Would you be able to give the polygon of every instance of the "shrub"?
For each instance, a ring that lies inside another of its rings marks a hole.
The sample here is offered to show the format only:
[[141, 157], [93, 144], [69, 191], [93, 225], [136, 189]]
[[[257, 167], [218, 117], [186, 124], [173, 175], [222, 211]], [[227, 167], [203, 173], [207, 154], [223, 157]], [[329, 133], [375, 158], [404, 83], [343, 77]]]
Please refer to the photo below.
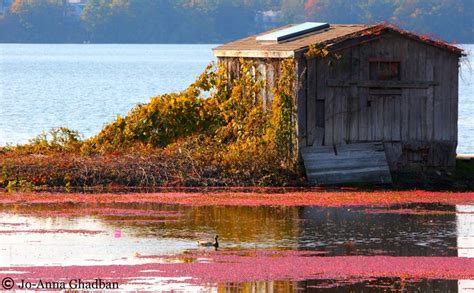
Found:
[[[33, 156], [23, 161], [17, 158], [3, 159], [3, 165], [15, 180], [25, 179], [38, 185], [59, 186], [82, 186], [118, 184], [131, 186], [188, 185], [282, 185], [297, 179], [294, 91], [294, 61], [289, 59], [282, 62], [280, 76], [274, 91], [274, 100], [270, 111], [264, 111], [262, 94], [265, 84], [252, 62], [240, 60], [239, 79], [230, 80], [224, 68], [211, 64], [185, 91], [153, 97], [148, 104], [138, 105], [125, 116], [120, 116], [106, 126], [95, 136], [83, 142], [77, 133], [64, 128], [55, 129], [32, 140], [30, 144], [12, 148], [10, 152], [26, 151], [31, 154], [49, 153], [51, 158], [40, 158]], [[10, 168], [20, 163], [24, 167]], [[70, 154], [65, 157], [60, 154], [66, 152]]]

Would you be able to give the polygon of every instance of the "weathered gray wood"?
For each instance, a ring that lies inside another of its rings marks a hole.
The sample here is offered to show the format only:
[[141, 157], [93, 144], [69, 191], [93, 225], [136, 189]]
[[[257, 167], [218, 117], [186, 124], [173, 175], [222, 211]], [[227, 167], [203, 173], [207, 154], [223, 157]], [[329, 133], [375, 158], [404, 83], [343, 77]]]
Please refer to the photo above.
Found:
[[373, 96], [377, 95], [390, 96], [397, 95], [401, 95], [402, 93], [402, 89], [398, 88], [392, 89], [386, 89], [370, 88], [369, 90], [369, 94]]
[[318, 58], [316, 62], [317, 70], [317, 87], [316, 98], [319, 100], [325, 100], [327, 91], [326, 88], [326, 80], [328, 77], [327, 64], [325, 61]]
[[[335, 143], [334, 136], [334, 113], [335, 101], [336, 101], [335, 97], [335, 93], [334, 89], [331, 89], [326, 87], [325, 90], [326, 90], [325, 109], [325, 137], [324, 142], [325, 140], [325, 145], [332, 145]], [[329, 70], [327, 70], [327, 66], [325, 66], [326, 68], [326, 73], [329, 74]], [[326, 76], [321, 74], [320, 76]], [[320, 63], [325, 63], [323, 62], [317, 62]]]
[[[369, 89], [364, 87], [360, 88], [358, 88], [359, 96], [360, 113], [359, 118], [359, 141], [368, 141], [372, 140], [372, 120], [373, 120], [371, 108], [372, 107], [371, 102], [369, 98]], [[360, 63], [360, 67], [359, 80], [369, 80], [369, 60], [372, 55], [372, 46], [360, 46], [359, 49]]]
[[333, 147], [329, 146], [307, 148], [302, 152], [308, 180], [312, 183], [324, 185], [354, 183], [391, 183], [391, 176], [385, 153], [383, 149], [383, 145], [379, 143], [366, 143], [362, 144], [351, 144]]
[[[457, 143], [458, 137], [458, 113], [459, 103], [458, 98], [459, 76], [459, 63], [458, 59], [453, 57], [454, 56], [449, 56], [450, 63], [448, 68], [450, 77], [450, 109], [451, 114], [449, 123], [451, 128], [450, 133], [450, 141], [456, 141]], [[455, 160], [453, 157], [451, 160]]]
[[[359, 123], [358, 118], [357, 110], [359, 106], [358, 103], [358, 88], [354, 86], [345, 89], [345, 107], [344, 124], [345, 142], [357, 142], [358, 130]], [[344, 62], [346, 65], [342, 70], [348, 73], [343, 77], [350, 80], [359, 78], [359, 71], [360, 71], [358, 62], [353, 62], [354, 59], [359, 59], [358, 47], [349, 49], [344, 56], [343, 54]]]
[[409, 122], [410, 102], [410, 98], [409, 93], [406, 89], [402, 92], [401, 103], [401, 141], [405, 141], [409, 140]]
[[339, 150], [342, 150], [344, 153], [349, 154], [354, 151], [355, 152], [361, 152], [384, 151], [384, 142], [367, 142], [365, 143], [350, 144], [342, 145], [334, 146], [334, 145], [318, 147], [318, 146], [307, 147], [302, 149], [302, 153], [305, 153], [309, 155], [321, 153], [325, 153], [331, 151], [335, 153]]
[[317, 127], [321, 127], [324, 128], [325, 118], [324, 116], [325, 112], [325, 101], [323, 100], [316, 100], [316, 117], [315, 122]]
[[355, 85], [359, 87], [380, 88], [414, 88], [425, 89], [431, 86], [436, 86], [440, 84], [435, 81], [413, 80], [390, 81], [368, 80], [353, 80], [349, 81], [333, 79], [329, 79], [327, 82], [327, 87], [349, 87]]
[[[458, 96], [458, 56], [432, 46], [389, 33], [353, 46], [339, 48], [337, 53], [344, 57], [333, 66], [329, 66], [326, 59], [316, 59], [314, 67], [308, 67], [302, 79], [298, 78], [302, 86], [297, 88], [298, 126], [299, 147], [311, 145], [317, 146], [326, 145], [330, 146], [348, 143], [382, 140], [385, 144], [387, 159], [392, 170], [400, 170], [409, 166], [449, 167], [454, 166], [457, 140]], [[369, 61], [400, 61], [401, 81], [371, 81], [369, 71]], [[280, 73], [279, 65], [282, 59], [276, 58], [250, 58], [260, 64], [266, 64], [265, 76], [267, 81], [264, 104], [265, 109], [270, 109], [273, 98], [272, 90]], [[230, 79], [239, 78], [239, 58], [221, 57], [218, 62], [228, 67]], [[297, 74], [301, 74], [302, 67], [297, 65]], [[318, 76], [314, 79], [307, 79], [308, 74]]]
[[418, 141], [417, 134], [417, 125], [418, 121], [417, 118], [418, 112], [417, 107], [419, 99], [418, 97], [413, 97], [412, 95], [414, 94], [413, 91], [408, 91], [408, 92], [410, 96], [408, 103], [409, 101], [408, 125], [409, 133], [408, 140], [414, 141]]
[[[422, 96], [418, 105], [419, 117], [419, 123], [417, 126], [419, 130], [418, 133], [418, 140], [424, 140], [428, 131], [427, 126], [427, 121], [426, 106], [427, 100], [426, 96]], [[425, 94], [427, 93], [423, 93], [421, 94]]]
[[394, 120], [393, 122], [394, 116], [394, 101], [393, 103], [394, 98], [391, 96], [386, 96], [382, 99], [384, 100], [383, 111], [383, 141], [391, 141], [392, 139], [392, 124], [396, 122]]
[[393, 104], [391, 122], [392, 123], [391, 128], [391, 141], [400, 141], [401, 137], [401, 107], [402, 99], [401, 95], [397, 95], [393, 96]]
[[385, 176], [385, 169], [376, 169], [374, 170], [367, 170], [344, 172], [338, 172], [334, 177], [334, 174], [319, 174], [309, 175], [312, 177], [317, 178], [312, 181], [313, 184], [322, 185], [337, 185], [355, 183], [370, 183], [387, 184], [391, 184], [391, 180], [389, 180], [388, 176]]
[[374, 122], [375, 132], [375, 136], [374, 140], [378, 141], [382, 141], [384, 137], [384, 105], [385, 99], [376, 98], [375, 100], [377, 106], [374, 110], [375, 117], [376, 117]]
[[316, 58], [312, 58], [307, 60], [307, 145], [311, 145], [315, 139], [316, 123], [317, 116], [316, 107], [316, 93], [317, 76], [316, 72], [317, 68], [317, 63]]
[[316, 103], [316, 125], [313, 144], [319, 146], [323, 145], [324, 144], [325, 124], [325, 101], [323, 100], [317, 100]]
[[[426, 114], [426, 131], [423, 139], [429, 141], [433, 139], [434, 131], [434, 87], [432, 86], [426, 89], [426, 104], [424, 110]], [[427, 52], [426, 67], [426, 79], [434, 80], [434, 73], [435, 69], [434, 64], [434, 50], [428, 48]]]
[[342, 91], [339, 89], [335, 89], [334, 106], [334, 131], [333, 135], [334, 139], [334, 144], [339, 144], [344, 143], [344, 114], [345, 110], [344, 108], [345, 104], [344, 102], [345, 98], [343, 95]]
[[[345, 90], [341, 88], [333, 88], [334, 96], [334, 103], [333, 134], [333, 143], [338, 144], [345, 143], [344, 127], [345, 107]], [[330, 65], [330, 78], [341, 77], [343, 80], [345, 75], [344, 73], [342, 63], [340, 60]]]
[[386, 142], [388, 143], [384, 143], [384, 146], [387, 159], [389, 166], [391, 171], [399, 171], [403, 166], [403, 164], [402, 143], [398, 142]]
[[266, 105], [266, 109], [271, 110], [271, 105], [274, 99], [274, 94], [273, 89], [275, 88], [277, 80], [276, 81], [276, 76], [275, 72], [276, 72], [274, 63], [276, 63], [269, 60], [268, 60], [266, 64], [266, 78], [267, 76], [266, 83], [266, 99], [265, 103]]
[[324, 132], [325, 134], [324, 128], [320, 127], [316, 127], [315, 129], [314, 140], [312, 145], [315, 146], [322, 146], [324, 143]]
[[297, 128], [298, 144], [299, 148], [306, 146], [307, 128], [306, 122], [307, 122], [307, 67], [305, 58], [301, 58], [296, 60], [296, 70], [297, 74], [296, 81], [297, 87], [296, 91], [297, 101]]
[[435, 87], [434, 92], [434, 140], [447, 140], [449, 136], [447, 133], [446, 122], [449, 116], [446, 112], [446, 108], [449, 104], [445, 102], [445, 98], [448, 94], [447, 91], [449, 87], [446, 83], [446, 71], [442, 69], [445, 67], [444, 56], [440, 51], [436, 54], [434, 78], [441, 81], [441, 86]]
[[347, 112], [346, 127], [347, 137], [350, 142], [359, 142], [359, 118], [360, 114], [359, 95], [357, 87], [354, 86], [350, 88], [347, 105]]

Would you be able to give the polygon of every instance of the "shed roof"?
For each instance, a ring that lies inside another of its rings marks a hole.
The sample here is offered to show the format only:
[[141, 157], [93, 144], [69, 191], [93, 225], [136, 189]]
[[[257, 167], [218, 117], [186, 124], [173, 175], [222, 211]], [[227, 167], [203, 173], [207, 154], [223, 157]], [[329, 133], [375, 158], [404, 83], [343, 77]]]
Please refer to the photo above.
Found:
[[214, 54], [218, 57], [244, 57], [267, 58], [283, 58], [294, 57], [297, 53], [306, 51], [310, 45], [325, 46], [329, 47], [347, 40], [364, 40], [373, 36], [375, 37], [384, 32], [395, 32], [405, 37], [447, 50], [458, 55], [463, 55], [463, 50], [455, 46], [442, 41], [419, 35], [410, 32], [389, 24], [366, 25], [358, 24], [332, 24], [329, 28], [314, 32], [282, 42], [275, 43], [261, 42], [257, 41], [256, 37], [289, 27], [295, 25], [288, 25], [255, 35], [227, 43], [214, 48]]

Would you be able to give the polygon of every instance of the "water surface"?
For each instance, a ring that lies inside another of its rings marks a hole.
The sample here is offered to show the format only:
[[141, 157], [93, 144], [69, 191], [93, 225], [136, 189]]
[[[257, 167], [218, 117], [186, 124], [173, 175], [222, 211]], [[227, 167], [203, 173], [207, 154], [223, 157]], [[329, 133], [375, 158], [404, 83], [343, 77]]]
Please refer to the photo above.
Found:
[[213, 58], [212, 51], [213, 45], [93, 45], [87, 44], [75, 45], [19, 44], [1, 44], [0, 49], [0, 146], [9, 143], [23, 143], [44, 131], [56, 127], [65, 126], [79, 131], [88, 137], [99, 131], [105, 123], [112, 121], [119, 114], [124, 115], [138, 103], [145, 103], [153, 96], [169, 92], [180, 91], [186, 88]]
[[[65, 126], [79, 131], [88, 137], [98, 132], [104, 124], [113, 120], [118, 114], [125, 115], [135, 104], [147, 102], [151, 96], [185, 89], [206, 66], [210, 62], [214, 59], [212, 52], [213, 45], [89, 45], [1, 44], [0, 49], [0, 145], [22, 143], [51, 128]], [[459, 113], [459, 153], [474, 153], [474, 120], [471, 116], [474, 111], [474, 76], [471, 66], [474, 60], [471, 53], [461, 64], [459, 91], [460, 98]], [[474, 45], [462, 45], [469, 54], [474, 49]]]
[[[474, 257], [474, 205], [412, 204], [387, 207], [348, 207], [331, 208], [314, 206], [300, 207], [282, 207], [210, 206], [196, 207], [156, 204], [25, 204], [4, 204], [0, 206], [0, 259], [3, 267], [98, 265], [132, 265], [149, 263], [158, 260], [140, 257], [152, 255], [173, 255], [200, 251], [196, 244], [196, 239], [212, 239], [216, 234], [220, 236], [220, 251], [264, 251], [269, 250], [312, 251], [326, 257], [363, 255], [370, 256], [413, 256]], [[196, 290], [206, 288], [241, 290], [248, 288], [272, 288], [276, 290], [315, 290], [328, 287], [348, 290], [383, 289], [427, 290], [444, 292], [448, 290], [456, 291], [471, 285], [469, 280], [409, 280], [402, 278], [377, 278], [361, 280], [323, 280], [287, 281], [227, 283], [200, 286], [157, 280], [148, 280], [144, 283], [126, 285], [131, 289], [184, 288]]]

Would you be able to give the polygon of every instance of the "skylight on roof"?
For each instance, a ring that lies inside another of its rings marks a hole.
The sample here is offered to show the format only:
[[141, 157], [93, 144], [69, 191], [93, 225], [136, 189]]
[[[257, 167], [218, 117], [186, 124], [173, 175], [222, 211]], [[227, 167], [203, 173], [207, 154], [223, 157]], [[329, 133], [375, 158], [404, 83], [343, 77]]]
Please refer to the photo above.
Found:
[[301, 24], [295, 25], [290, 27], [270, 33], [256, 37], [257, 42], [280, 42], [286, 40], [313, 32], [328, 28], [331, 26], [327, 23], [311, 22], [306, 22]]

